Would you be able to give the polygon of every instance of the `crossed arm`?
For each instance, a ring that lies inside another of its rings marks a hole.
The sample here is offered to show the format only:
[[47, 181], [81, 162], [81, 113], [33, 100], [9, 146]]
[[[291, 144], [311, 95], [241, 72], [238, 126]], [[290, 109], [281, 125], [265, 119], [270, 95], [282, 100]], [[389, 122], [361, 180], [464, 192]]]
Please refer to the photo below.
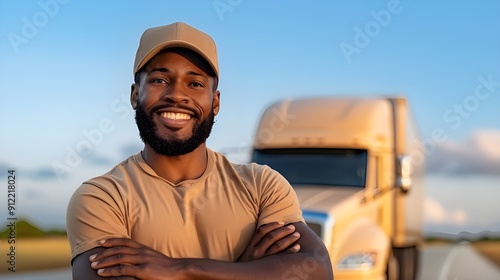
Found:
[[317, 280], [334, 278], [328, 253], [322, 241], [303, 222], [297, 222], [291, 227], [284, 226], [277, 223], [261, 226], [256, 232], [237, 262], [230, 262], [207, 259], [174, 259], [132, 240], [124, 238], [116, 238], [107, 240], [101, 244], [102, 246], [90, 250], [76, 257], [73, 263], [73, 280], [112, 279], [147, 279], [151, 280], [162, 279], [215, 279], [219, 280], [232, 279], [250, 280], [283, 279], [313, 279]]

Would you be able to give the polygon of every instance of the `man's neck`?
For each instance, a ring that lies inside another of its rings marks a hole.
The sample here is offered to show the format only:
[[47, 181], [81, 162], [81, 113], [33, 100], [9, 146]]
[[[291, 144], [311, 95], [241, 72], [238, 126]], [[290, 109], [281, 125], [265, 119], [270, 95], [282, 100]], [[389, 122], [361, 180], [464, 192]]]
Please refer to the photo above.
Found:
[[146, 163], [161, 177], [175, 184], [177, 184], [185, 180], [196, 179], [200, 177], [206, 169], [208, 161], [207, 149], [205, 143], [203, 143], [190, 153], [184, 155], [171, 157], [156, 153], [149, 145], [145, 145], [142, 155]]

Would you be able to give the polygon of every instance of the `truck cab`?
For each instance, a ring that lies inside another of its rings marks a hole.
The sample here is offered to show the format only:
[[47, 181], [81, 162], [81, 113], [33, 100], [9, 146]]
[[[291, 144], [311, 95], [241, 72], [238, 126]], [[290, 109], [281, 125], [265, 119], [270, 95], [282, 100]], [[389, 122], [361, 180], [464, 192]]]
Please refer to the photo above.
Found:
[[298, 197], [306, 224], [323, 240], [328, 249], [336, 279], [399, 279], [410, 280], [415, 279], [418, 265], [418, 252], [422, 239], [423, 176], [424, 158], [418, 133], [405, 97], [326, 97], [282, 100], [271, 105], [264, 111], [256, 130], [252, 153], [252, 161], [268, 165], [282, 174], [292, 185]]

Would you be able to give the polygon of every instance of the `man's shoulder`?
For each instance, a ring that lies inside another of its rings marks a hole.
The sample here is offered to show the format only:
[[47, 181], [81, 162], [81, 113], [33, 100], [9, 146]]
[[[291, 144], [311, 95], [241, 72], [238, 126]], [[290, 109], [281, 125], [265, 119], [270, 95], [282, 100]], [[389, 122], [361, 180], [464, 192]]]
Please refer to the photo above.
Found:
[[231, 167], [237, 169], [248, 170], [257, 169], [259, 170], [269, 168], [267, 165], [263, 165], [252, 162], [236, 162], [231, 160], [225, 155], [220, 152], [208, 149], [210, 153], [212, 153], [214, 159], [216, 164], [219, 166], [224, 166]]
[[141, 172], [140, 171], [140, 164], [138, 161], [138, 156], [139, 158], [141, 153], [130, 156], [114, 166], [112, 169], [105, 173], [87, 180], [82, 183], [82, 187], [86, 188], [91, 187], [107, 188], [111, 187], [115, 187], [118, 185], [123, 185], [123, 182], [131, 181], [130, 180], [131, 177], [140, 176]]
[[230, 171], [231, 172], [235, 172], [237, 175], [246, 177], [249, 176], [253, 177], [270, 176], [277, 175], [278, 173], [267, 165], [264, 165], [253, 162], [234, 162], [228, 159], [226, 156], [219, 152], [211, 151], [214, 156], [216, 168], [220, 170], [224, 170], [226, 172]]

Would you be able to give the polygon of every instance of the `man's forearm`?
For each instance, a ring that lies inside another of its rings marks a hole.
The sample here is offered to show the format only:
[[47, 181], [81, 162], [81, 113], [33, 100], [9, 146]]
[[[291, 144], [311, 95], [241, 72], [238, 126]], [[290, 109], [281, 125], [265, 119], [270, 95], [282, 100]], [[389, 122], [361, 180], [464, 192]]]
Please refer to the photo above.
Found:
[[278, 254], [249, 262], [228, 262], [205, 259], [185, 259], [187, 279], [195, 279], [232, 280], [236, 279], [243, 280], [253, 280], [257, 279], [261, 280], [294, 279], [330, 280], [333, 279], [331, 264], [327, 255], [323, 254], [319, 250], [313, 253]]
[[[239, 279], [243, 280], [288, 279], [301, 279], [328, 280], [333, 279], [332, 269], [328, 252], [323, 243], [304, 223], [298, 222], [293, 224], [296, 230], [300, 234], [300, 238], [297, 242], [300, 246], [300, 251], [292, 253], [277, 253], [262, 257], [262, 253], [257, 253], [257, 258], [245, 257], [246, 261], [231, 262], [206, 259], [171, 258], [158, 251], [127, 238], [111, 238], [100, 242], [101, 246], [90, 250], [76, 257], [73, 263], [73, 273], [79, 275], [93, 270], [95, 272], [84, 274], [103, 277], [122, 276], [132, 276], [138, 279], [205, 279], [230, 280]], [[259, 249], [265, 243], [260, 242], [258, 246], [252, 243], [253, 249]], [[290, 246], [289, 241], [284, 248]], [[250, 256], [254, 255], [250, 251]], [[86, 279], [96, 279], [91, 277]]]

